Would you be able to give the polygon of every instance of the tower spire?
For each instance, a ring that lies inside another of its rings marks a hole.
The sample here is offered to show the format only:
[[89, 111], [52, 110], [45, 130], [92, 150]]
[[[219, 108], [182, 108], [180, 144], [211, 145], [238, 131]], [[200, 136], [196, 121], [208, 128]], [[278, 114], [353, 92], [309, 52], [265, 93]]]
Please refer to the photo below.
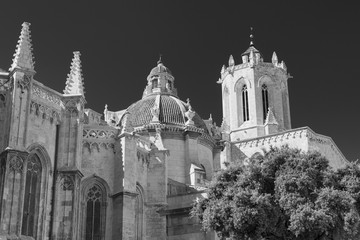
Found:
[[31, 37], [30, 30], [29, 28], [31, 24], [25, 21], [22, 25], [22, 29], [20, 35], [16, 48], [12, 64], [9, 70], [12, 71], [17, 68], [30, 71], [35, 72], [34, 67], [34, 63], [32, 49]]
[[71, 63], [70, 72], [67, 77], [66, 86], [64, 90], [64, 94], [73, 95], [80, 95], [84, 96], [84, 88], [82, 72], [80, 56], [81, 55], [79, 51], [75, 51], [74, 53], [73, 51], [74, 56]]

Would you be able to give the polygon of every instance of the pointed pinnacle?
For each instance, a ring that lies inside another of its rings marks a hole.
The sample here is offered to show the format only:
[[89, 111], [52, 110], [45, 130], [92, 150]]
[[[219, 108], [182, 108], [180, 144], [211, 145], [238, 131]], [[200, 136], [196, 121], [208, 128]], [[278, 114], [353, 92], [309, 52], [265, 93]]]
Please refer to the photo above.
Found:
[[229, 66], [231, 66], [235, 65], [235, 63], [234, 59], [232, 55], [230, 55], [229, 60]]
[[64, 94], [73, 95], [80, 95], [84, 96], [84, 88], [82, 72], [80, 56], [81, 55], [79, 51], [75, 51], [74, 53], [73, 51], [74, 56], [71, 63], [70, 72], [67, 77], [66, 85], [64, 90]]
[[278, 125], [278, 123], [275, 117], [271, 108], [269, 107], [267, 115], [265, 122], [265, 125], [271, 124], [276, 125]]
[[277, 64], [278, 62], [278, 58], [276, 53], [274, 50], [272, 57], [272, 62], [273, 64]]
[[12, 64], [9, 70], [12, 71], [17, 68], [27, 70], [34, 72], [34, 63], [32, 49], [31, 37], [31, 33], [29, 28], [31, 24], [25, 21], [22, 25], [22, 29], [20, 35], [16, 48]]

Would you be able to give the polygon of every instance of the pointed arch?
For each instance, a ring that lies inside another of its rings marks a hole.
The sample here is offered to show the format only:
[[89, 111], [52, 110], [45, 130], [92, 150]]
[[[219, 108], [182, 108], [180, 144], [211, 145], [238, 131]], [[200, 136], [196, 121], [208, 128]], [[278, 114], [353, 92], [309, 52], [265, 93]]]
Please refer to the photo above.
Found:
[[267, 75], [264, 75], [260, 77], [257, 83], [257, 87], [261, 87], [264, 83], [265, 84], [269, 86], [274, 84], [275, 82], [271, 77]]
[[80, 185], [81, 190], [80, 211], [80, 220], [81, 224], [80, 235], [80, 239], [91, 240], [105, 240], [106, 215], [107, 203], [110, 190], [108, 185], [106, 181], [98, 176], [94, 175], [83, 180]]
[[269, 107], [269, 98], [268, 87], [265, 83], [261, 85], [262, 98], [263, 114], [263, 119], [265, 122], [265, 118], [266, 119]]
[[238, 127], [242, 125], [244, 122], [249, 120], [249, 95], [248, 91], [250, 87], [251, 89], [251, 84], [249, 80], [243, 77], [240, 77], [236, 82], [234, 86], [234, 90], [236, 94], [236, 103], [237, 119]]
[[144, 225], [144, 191], [140, 184], [138, 182], [136, 185], [136, 191], [137, 195], [135, 201], [135, 240], [141, 240], [143, 239]]
[[230, 95], [228, 87], [225, 85], [223, 89], [223, 118], [226, 119], [226, 122], [231, 122], [229, 121], [230, 119], [230, 98], [229, 93]]
[[240, 77], [236, 82], [234, 86], [234, 92], [237, 92], [239, 88], [240, 90], [241, 88], [244, 84], [248, 86], [247, 87], [250, 89], [252, 88], [251, 81], [250, 83], [249, 79], [242, 77]]
[[25, 162], [24, 169], [23, 192], [22, 218], [21, 231], [22, 235], [31, 236], [36, 239], [40, 239], [44, 238], [45, 229], [46, 209], [48, 199], [49, 179], [53, 172], [52, 169], [51, 159], [45, 147], [38, 143], [32, 143], [27, 149], [29, 154]]

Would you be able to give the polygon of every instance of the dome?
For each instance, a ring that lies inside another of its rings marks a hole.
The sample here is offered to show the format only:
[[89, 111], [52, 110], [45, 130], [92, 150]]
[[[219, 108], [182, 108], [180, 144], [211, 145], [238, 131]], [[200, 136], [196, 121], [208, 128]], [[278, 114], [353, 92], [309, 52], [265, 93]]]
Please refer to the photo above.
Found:
[[161, 63], [160, 63], [151, 70], [149, 76], [150, 77], [154, 75], [159, 75], [161, 73], [167, 73], [171, 75], [172, 75], [172, 74], [169, 68], [168, 68]]
[[170, 70], [170, 69], [165, 66], [164, 65], [161, 59], [157, 62], [157, 66], [154, 67], [150, 72], [150, 73], [147, 78], [150, 79], [155, 76], [159, 76], [160, 74], [164, 74], [172, 76], [172, 74]]
[[[159, 122], [163, 124], [182, 127], [183, 125], [184, 127], [187, 120], [184, 113], [188, 110], [189, 106], [188, 104], [180, 100], [176, 96], [161, 94], [156, 95], [150, 95], [138, 101], [130, 106], [127, 110], [129, 114], [129, 119], [133, 127], [139, 127], [150, 124], [152, 121], [154, 116], [151, 110], [155, 108], [154, 107], [159, 109]], [[208, 131], [206, 125], [199, 115], [196, 113], [193, 119], [195, 127], [202, 129], [208, 134]]]

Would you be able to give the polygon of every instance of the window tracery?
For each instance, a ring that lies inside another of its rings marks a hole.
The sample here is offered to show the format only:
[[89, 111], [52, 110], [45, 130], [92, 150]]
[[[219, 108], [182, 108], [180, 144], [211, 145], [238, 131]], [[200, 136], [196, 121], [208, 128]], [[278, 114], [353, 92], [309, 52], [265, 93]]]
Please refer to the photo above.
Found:
[[80, 239], [91, 240], [101, 240], [105, 239], [105, 230], [107, 199], [107, 188], [105, 187], [106, 183], [105, 181], [98, 177], [92, 177], [83, 181], [82, 186], [82, 201], [83, 203], [81, 211], [82, 217], [82, 231]]
[[36, 238], [37, 221], [39, 210], [40, 190], [42, 166], [39, 157], [35, 154], [28, 159], [27, 163], [25, 188], [24, 197], [23, 215], [22, 226], [22, 235], [31, 236]]
[[103, 194], [100, 188], [96, 185], [93, 185], [88, 191], [86, 198], [86, 236], [85, 240], [96, 240], [101, 239], [101, 212], [102, 194]]

